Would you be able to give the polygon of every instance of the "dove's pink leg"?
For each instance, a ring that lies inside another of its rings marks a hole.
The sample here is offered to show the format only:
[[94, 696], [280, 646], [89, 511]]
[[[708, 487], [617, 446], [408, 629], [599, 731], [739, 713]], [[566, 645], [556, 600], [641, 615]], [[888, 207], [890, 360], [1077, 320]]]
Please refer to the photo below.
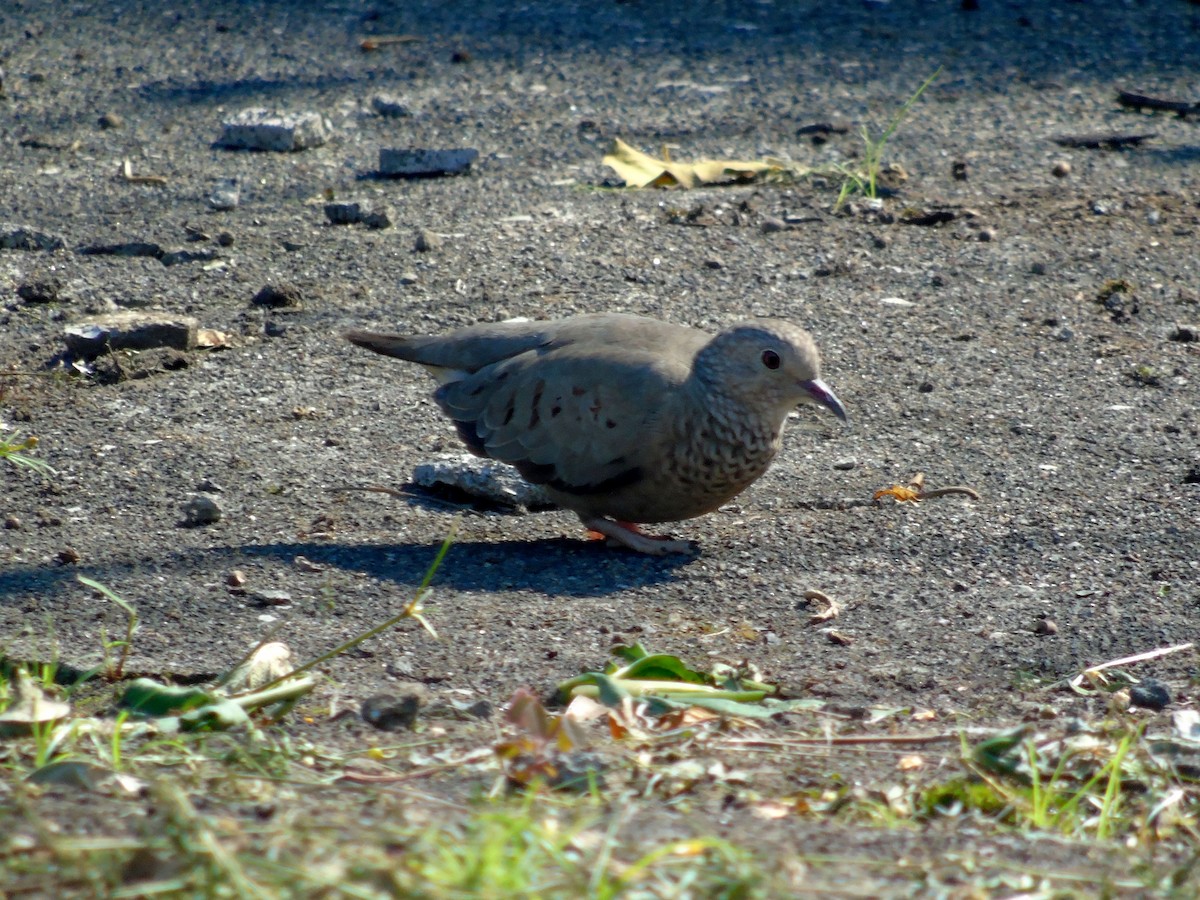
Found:
[[695, 548], [692, 542], [642, 534], [636, 524], [616, 521], [602, 517], [585, 518], [581, 516], [584, 526], [599, 536], [608, 538], [610, 546], [620, 545], [640, 553], [652, 555], [664, 555], [672, 553], [693, 553]]

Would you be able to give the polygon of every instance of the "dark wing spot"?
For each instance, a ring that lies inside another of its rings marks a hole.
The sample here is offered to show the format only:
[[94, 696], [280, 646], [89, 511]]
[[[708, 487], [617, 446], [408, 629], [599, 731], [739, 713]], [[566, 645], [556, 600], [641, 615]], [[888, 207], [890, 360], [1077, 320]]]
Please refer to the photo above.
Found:
[[531, 410], [531, 415], [528, 427], [530, 429], [536, 428], [540, 421], [540, 412], [539, 408], [545, 386], [545, 381], [539, 381], [537, 385], [532, 399]]
[[572, 395], [576, 397], [581, 397], [586, 393], [586, 389], [578, 386], [572, 387]]
[[515, 413], [515, 408], [513, 402], [510, 400], [506, 410], [505, 416], [503, 421], [503, 425], [506, 426], [510, 423]]
[[562, 410], [561, 405], [555, 404], [551, 409], [551, 416], [552, 418], [556, 417], [561, 414]]
[[617, 423], [611, 419], [606, 419], [605, 425], [609, 430], [617, 427]]

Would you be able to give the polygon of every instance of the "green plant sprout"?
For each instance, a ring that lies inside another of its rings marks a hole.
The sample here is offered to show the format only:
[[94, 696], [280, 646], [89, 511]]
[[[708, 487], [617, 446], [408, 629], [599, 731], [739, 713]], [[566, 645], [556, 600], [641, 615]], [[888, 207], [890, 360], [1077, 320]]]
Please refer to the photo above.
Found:
[[834, 169], [844, 177], [834, 209], [839, 210], [851, 195], [859, 194], [871, 199], [878, 198], [878, 179], [882, 164], [882, 156], [887, 143], [907, 116], [916, 102], [943, 70], [940, 65], [908, 99], [893, 116], [884, 131], [877, 137], [873, 137], [867, 125], [862, 125], [860, 133], [865, 149], [862, 170], [855, 170], [844, 164], [838, 164]]
[[40, 442], [36, 436], [31, 435], [22, 440], [18, 441], [18, 433], [14, 432], [8, 436], [0, 439], [0, 458], [20, 468], [26, 468], [45, 476], [56, 474], [55, 470], [44, 461], [28, 455], [28, 452], [35, 450]]

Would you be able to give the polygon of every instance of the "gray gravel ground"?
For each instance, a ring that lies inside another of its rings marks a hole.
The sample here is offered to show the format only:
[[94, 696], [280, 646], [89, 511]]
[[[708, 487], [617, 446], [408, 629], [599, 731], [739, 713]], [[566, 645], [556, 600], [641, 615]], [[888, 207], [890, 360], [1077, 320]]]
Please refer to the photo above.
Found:
[[[458, 448], [419, 371], [354, 350], [337, 336], [348, 326], [433, 332], [484, 319], [627, 310], [711, 329], [748, 314], [787, 316], [813, 331], [852, 426], [802, 410], [772, 471], [729, 508], [671, 529], [703, 544], [695, 559], [647, 559], [584, 542], [573, 515], [468, 515], [428, 608], [443, 640], [397, 632], [334, 666], [344, 700], [361, 699], [402, 678], [500, 703], [522, 683], [540, 688], [601, 663], [619, 637], [696, 660], [750, 661], [787, 688], [847, 706], [910, 704], [996, 728], [1043, 714], [1089, 715], [1089, 700], [1028, 689], [1115, 657], [1196, 639], [1200, 617], [1200, 356], [1200, 253], [1199, 118], [1137, 114], [1115, 104], [1117, 88], [1194, 101], [1200, 61], [1200, 6], [1183, 2], [989, 3], [968, 14], [955, 3], [365, 3], [73, 3], [15, 0], [0, 7], [0, 220], [62, 237], [63, 251], [0, 250], [0, 422], [39, 439], [53, 479], [0, 467], [0, 634], [17, 655], [93, 660], [121, 618], [73, 580], [87, 573], [136, 603], [143, 620], [131, 667], [143, 671], [216, 672], [238, 659], [274, 619], [299, 657], [310, 656], [382, 619], [409, 597], [453, 520], [443, 509], [338, 487], [404, 483], [415, 465]], [[880, 127], [938, 65], [945, 67], [886, 148], [909, 175], [884, 215], [832, 213], [837, 179], [679, 191], [616, 191], [601, 158], [612, 137], [679, 158], [776, 156], [820, 167], [860, 156], [859, 124]], [[113, 383], [43, 367], [62, 352], [64, 325], [115, 306], [186, 315], [229, 335], [229, 349], [188, 352], [172, 372], [150, 359], [148, 376]], [[322, 113], [333, 127], [329, 143], [291, 155], [217, 148], [223, 120], [248, 105]], [[470, 175], [403, 181], [374, 179], [380, 147], [478, 148]], [[981, 498], [823, 509], [906, 480], [921, 470], [931, 486], [968, 484]], [[157, 259], [83, 255], [79, 247], [132, 241], [215, 252], [215, 259], [167, 266]], [[322, 206], [329, 195], [391, 206], [393, 229], [327, 225]], [[1193, 703], [1196, 656], [1182, 653], [1141, 668], [1169, 684], [1177, 706]], [[1122, 151], [1060, 148], [1052, 135], [1103, 131], [1157, 135]], [[840, 601], [842, 645], [812, 624], [801, 594], [815, 587]], [[207, 488], [225, 511], [218, 524], [182, 528], [181, 503]], [[245, 571], [250, 589], [288, 591], [290, 606], [265, 608], [225, 587], [231, 570]], [[301, 310], [265, 310], [250, 301], [265, 284], [297, 287]], [[213, 212], [206, 198], [230, 177], [241, 187], [236, 210]], [[817, 146], [796, 129], [832, 119], [852, 128]], [[54, 303], [25, 302], [17, 288], [49, 279], [61, 287]], [[403, 98], [411, 116], [379, 117], [371, 106], [379, 92]], [[415, 34], [420, 41], [361, 51], [367, 34]], [[951, 210], [936, 228], [901, 223], [904, 211]], [[130, 183], [119, 176], [122, 160], [166, 185]], [[420, 228], [443, 235], [440, 248], [414, 251]], [[1121, 279], [1133, 292], [1103, 305], [1104, 285]], [[767, 233], [763, 218], [792, 216], [794, 227]]]

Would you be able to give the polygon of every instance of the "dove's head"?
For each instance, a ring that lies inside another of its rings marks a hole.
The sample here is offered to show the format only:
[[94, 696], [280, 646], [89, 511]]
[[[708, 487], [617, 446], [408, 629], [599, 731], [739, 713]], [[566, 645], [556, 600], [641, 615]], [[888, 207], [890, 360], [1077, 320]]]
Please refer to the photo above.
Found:
[[820, 355], [809, 333], [786, 320], [764, 318], [737, 323], [720, 332], [701, 350], [696, 359], [696, 374], [710, 389], [752, 409], [768, 409], [779, 414], [780, 421], [792, 409], [803, 402], [823, 406], [844, 422], [848, 419], [844, 407], [830, 388], [820, 377]]

